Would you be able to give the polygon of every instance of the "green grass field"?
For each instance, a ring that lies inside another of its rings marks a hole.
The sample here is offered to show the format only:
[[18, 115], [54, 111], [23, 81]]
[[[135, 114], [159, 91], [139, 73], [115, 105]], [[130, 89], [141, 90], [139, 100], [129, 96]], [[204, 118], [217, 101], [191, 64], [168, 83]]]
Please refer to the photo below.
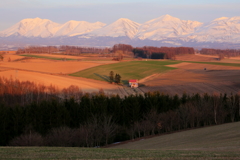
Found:
[[70, 74], [72, 76], [82, 77], [99, 80], [105, 81], [109, 81], [109, 75], [110, 71], [113, 71], [115, 75], [115, 73], [120, 74], [122, 82], [125, 84], [128, 83], [129, 78], [130, 79], [141, 79], [156, 73], [160, 73], [167, 72], [167, 71], [175, 69], [175, 68], [165, 66], [167, 65], [181, 63], [178, 61], [129, 61], [127, 62], [123, 62], [105, 65], [95, 67], [84, 70], [76, 73]]
[[147, 160], [170, 159], [190, 159], [188, 160], [197, 159], [202, 160], [223, 159], [238, 159], [240, 156], [240, 152], [230, 151], [198, 151], [190, 150], [192, 151], [182, 150], [140, 150], [118, 149], [113, 149], [91, 148], [82, 148], [74, 147], [76, 148], [68, 147], [0, 147], [0, 154], [1, 160], [20, 159], [32, 159], [36, 160], [47, 159], [88, 159], [109, 159], [132, 160]]
[[78, 60], [76, 59], [66, 58], [65, 59], [63, 54], [63, 58], [60, 58], [48, 56], [41, 56], [37, 55], [25, 54], [27, 55], [23, 54], [25, 55], [19, 55], [22, 56], [36, 58], [40, 58], [54, 60], [68, 60], [66, 61], [73, 60]]

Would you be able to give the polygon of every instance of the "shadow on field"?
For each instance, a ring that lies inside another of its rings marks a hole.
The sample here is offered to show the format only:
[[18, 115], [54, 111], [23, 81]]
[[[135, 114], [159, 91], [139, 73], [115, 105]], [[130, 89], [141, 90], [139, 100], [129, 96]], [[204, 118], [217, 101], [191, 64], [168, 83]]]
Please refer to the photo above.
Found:
[[122, 82], [124, 85], [128, 85], [128, 80], [122, 80]]
[[105, 81], [110, 82], [110, 80], [108, 76], [104, 75], [100, 75], [96, 73], [94, 73], [95, 75], [99, 77]]

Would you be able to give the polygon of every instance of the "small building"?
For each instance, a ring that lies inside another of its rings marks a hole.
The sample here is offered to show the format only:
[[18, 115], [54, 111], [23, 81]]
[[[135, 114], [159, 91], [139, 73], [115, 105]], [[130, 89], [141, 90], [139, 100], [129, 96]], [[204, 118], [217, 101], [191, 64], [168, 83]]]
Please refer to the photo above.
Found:
[[138, 86], [138, 80], [134, 79], [130, 79], [132, 80], [129, 80], [129, 86], [132, 88], [137, 88]]

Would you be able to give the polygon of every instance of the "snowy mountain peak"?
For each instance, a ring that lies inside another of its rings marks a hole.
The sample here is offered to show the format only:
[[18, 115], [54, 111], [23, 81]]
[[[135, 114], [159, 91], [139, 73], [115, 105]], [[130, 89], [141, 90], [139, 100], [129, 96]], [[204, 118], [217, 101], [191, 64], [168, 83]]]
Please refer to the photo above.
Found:
[[177, 21], [181, 20], [175, 17], [173, 17], [167, 14], [168, 15], [164, 15], [157, 18], [151, 20], [145, 23], [150, 23], [155, 22], [153, 23], [160, 22], [173, 21]]
[[240, 21], [240, 16], [238, 16], [230, 18], [230, 21]]
[[167, 14], [168, 15], [164, 15], [156, 19], [158, 19], [164, 21], [172, 21], [181, 20], [177, 18]]
[[228, 20], [230, 18], [226, 17], [219, 17], [221, 18], [217, 18], [212, 21], [217, 21]]
[[116, 21], [115, 20], [115, 24], [117, 22], [131, 22], [131, 20], [126, 18], [121, 18]]
[[38, 18], [30, 18], [21, 20], [20, 23], [29, 24], [37, 24], [35, 25], [48, 22], [50, 23], [54, 23], [50, 20], [48, 19], [43, 19], [36, 17]]
[[121, 18], [111, 24], [107, 25], [102, 28], [96, 30], [92, 32], [87, 35], [88, 36], [92, 37], [93, 36], [101, 37], [105, 36], [118, 37], [126, 36], [132, 39], [136, 34], [140, 25], [140, 24], [125, 18]]
[[94, 30], [101, 28], [107, 24], [101, 23], [103, 22], [98, 22], [92, 23], [84, 21], [69, 21], [67, 22], [61, 26], [59, 28], [55, 35], [54, 35], [55, 37], [60, 36], [74, 36], [78, 35], [85, 34]]
[[31, 37], [40, 37], [45, 38], [49, 37], [68, 36], [72, 36], [87, 33], [99, 28], [101, 28], [106, 25], [107, 24], [105, 24], [101, 22], [91, 23], [84, 21], [79, 21], [71, 20], [63, 24], [62, 25], [51, 21], [51, 20], [46, 19], [42, 19], [37, 17], [38, 18], [33, 18], [24, 19], [19, 22], [8, 29], [4, 30], [5, 31], [0, 32], [0, 37], [18, 36]]
[[106, 24], [98, 21], [93, 24], [104, 26], [106, 25]]
[[[0, 33], [0, 37], [9, 37], [13, 39], [16, 37], [43, 37], [41, 38], [62, 37], [58, 39], [71, 39], [70, 37], [75, 40], [87, 40], [84, 38], [90, 38], [89, 41], [104, 37], [109, 40], [113, 39], [111, 38], [125, 39], [130, 43], [129, 39], [159, 41], [159, 42], [168, 43], [179, 45], [179, 42], [204, 43], [224, 43], [224, 42], [233, 44], [240, 43], [240, 17], [223, 17], [215, 19], [214, 20], [204, 24], [198, 21], [184, 20], [168, 15], [164, 15], [141, 24], [137, 23], [126, 18], [121, 18], [114, 22], [108, 25], [101, 22], [92, 23], [85, 21], [79, 21], [71, 20], [63, 24], [59, 24], [47, 19], [35, 18], [24, 19], [11, 27], [1, 32]], [[97, 41], [92, 43], [98, 43]]]
[[240, 21], [240, 16], [235, 16], [237, 17], [230, 17], [232, 18], [227, 17], [223, 17], [215, 19], [209, 23], [215, 23], [216, 21], [216, 23], [220, 22], [224, 22], [222, 23], [227, 22], [239, 23]]
[[141, 39], [160, 40], [164, 39], [169, 38], [177, 37], [186, 35], [194, 32], [195, 28], [203, 24], [201, 23], [196, 21], [192, 21], [188, 20], [189, 21], [181, 20], [178, 18], [173, 17], [169, 15], [165, 15], [146, 22], [144, 24], [140, 26], [139, 31], [137, 35], [137, 38]]
[[1, 36], [5, 37], [12, 36], [17, 36], [34, 37], [41, 37], [43, 38], [50, 37], [54, 34], [55, 30], [56, 27], [60, 25], [47, 19], [33, 18], [35, 19], [24, 19], [19, 22], [8, 29], [5, 30], [1, 32]]
[[220, 43], [224, 42], [233, 43], [240, 42], [240, 17], [234, 17], [230, 18], [226, 17], [222, 17], [220, 18], [214, 19], [213, 21], [206, 23], [197, 29], [194, 34], [191, 35], [190, 38], [194, 38], [197, 42], [216, 42]]

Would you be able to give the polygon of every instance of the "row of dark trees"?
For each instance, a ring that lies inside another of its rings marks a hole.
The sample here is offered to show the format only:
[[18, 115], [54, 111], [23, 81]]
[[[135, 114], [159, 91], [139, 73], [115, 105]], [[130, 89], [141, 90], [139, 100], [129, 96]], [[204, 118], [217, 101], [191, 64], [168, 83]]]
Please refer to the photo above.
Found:
[[169, 95], [157, 92], [149, 92], [144, 95], [133, 95], [122, 98], [118, 95], [106, 95], [102, 90], [97, 93], [83, 93], [78, 87], [72, 86], [61, 91], [52, 86], [37, 85], [30, 82], [20, 82], [16, 80], [0, 78], [0, 145], [35, 145], [58, 146], [79, 146], [90, 147], [104, 145], [114, 142], [128, 140], [150, 135], [158, 134], [211, 125], [239, 121], [240, 119], [240, 94], [233, 95], [219, 94], [207, 94], [201, 95], [197, 94], [189, 95], [185, 94], [181, 95]]
[[238, 49], [239, 50], [235, 49], [227, 49], [223, 50], [219, 49], [205, 48], [204, 48], [199, 51], [201, 54], [212, 55], [218, 55], [219, 57], [219, 59], [223, 59], [225, 57], [230, 58], [228, 57], [233, 57], [240, 56], [240, 50]]
[[59, 54], [74, 55], [78, 55], [88, 53], [95, 53], [99, 54], [104, 53], [110, 53], [110, 49], [106, 47], [106, 48], [88, 47], [69, 46], [58, 46], [60, 47], [54, 46], [28, 46], [30, 47], [20, 48], [18, 49], [16, 53], [18, 54], [33, 53], [46, 53], [53, 54], [51, 53]]
[[154, 47], [149, 47], [145, 46], [145, 47], [138, 48], [134, 48], [133, 51], [133, 52], [136, 58], [137, 57], [147, 58], [154, 59], [175, 59], [175, 56], [181, 54], [194, 54], [195, 52], [193, 48], [187, 47]]
[[112, 47], [112, 51], [115, 52], [120, 50], [124, 52], [122, 53], [127, 53], [132, 52], [133, 48], [131, 45], [125, 44], [116, 44]]
[[[115, 44], [112, 48], [104, 47], [106, 48], [91, 47], [65, 46], [64, 45], [60, 46], [31, 46], [23, 48], [19, 48], [17, 51], [18, 54], [31, 53], [55, 53], [71, 55], [79, 55], [87, 53], [108, 54], [113, 53], [117, 53], [117, 54], [116, 58], [120, 59], [124, 58], [119, 58], [119, 56], [123, 56], [133, 57], [133, 55], [136, 57], [148, 58], [153, 59], [175, 59], [175, 56], [181, 54], [194, 54], [195, 52], [193, 48], [189, 47], [154, 47], [150, 46], [138, 47], [135, 48], [130, 45], [126, 44]], [[240, 50], [234, 49], [224, 49], [226, 50], [208, 48], [204, 48], [196, 52], [203, 54], [210, 55], [218, 55], [219, 59], [223, 59], [225, 57], [232, 57], [239, 56], [240, 54]], [[114, 57], [113, 54], [112, 57]]]
[[123, 56], [128, 57], [134, 57], [132, 56], [138, 57], [156, 59], [174, 59], [175, 55], [184, 54], [194, 54], [194, 50], [193, 48], [185, 47], [150, 47], [151, 46], [139, 47], [135, 48], [130, 45], [126, 44], [116, 44], [111, 48], [107, 48], [87, 47], [67, 46], [58, 46], [60, 47], [52, 46], [31, 46], [24, 48], [19, 48], [17, 51], [18, 54], [31, 53], [49, 53], [73, 55], [80, 55], [86, 53], [87, 53], [108, 54], [113, 53], [112, 57], [114, 57], [115, 56], [118, 60], [122, 60]]

